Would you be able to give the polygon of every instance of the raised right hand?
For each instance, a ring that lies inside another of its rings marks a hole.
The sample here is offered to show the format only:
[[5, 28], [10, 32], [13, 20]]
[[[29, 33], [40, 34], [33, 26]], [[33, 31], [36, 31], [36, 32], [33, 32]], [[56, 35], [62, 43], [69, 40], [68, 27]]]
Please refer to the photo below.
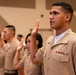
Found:
[[40, 23], [39, 18], [36, 22], [36, 23], [32, 31], [31, 35], [34, 37], [38, 31], [39, 27], [39, 21]]

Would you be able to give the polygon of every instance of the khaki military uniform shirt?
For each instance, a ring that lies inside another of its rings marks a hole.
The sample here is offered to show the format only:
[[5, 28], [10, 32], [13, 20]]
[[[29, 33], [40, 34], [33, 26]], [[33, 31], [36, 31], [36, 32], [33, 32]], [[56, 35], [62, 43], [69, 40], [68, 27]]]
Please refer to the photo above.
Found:
[[28, 52], [27, 51], [26, 49], [24, 57], [20, 60], [18, 64], [19, 66], [23, 66], [24, 64], [24, 75], [42, 75], [41, 72], [41, 64], [36, 65], [32, 63], [30, 56], [30, 53]]
[[4, 65], [5, 59], [5, 55], [3, 50], [0, 50], [0, 75], [4, 75]]
[[18, 40], [14, 38], [10, 44], [9, 45], [8, 47], [8, 42], [5, 46], [5, 54], [6, 52], [5, 61], [5, 69], [8, 70], [14, 70], [13, 66], [13, 62], [16, 51], [18, 44], [19, 46], [19, 41]]
[[44, 45], [42, 49], [41, 47], [40, 51], [39, 49], [36, 55], [37, 60], [38, 60], [43, 63], [44, 63], [44, 69], [45, 75], [76, 75], [76, 33], [74, 33], [70, 30], [72, 29], [68, 29], [67, 33], [54, 45], [54, 39], [55, 37], [54, 36], [49, 38]]

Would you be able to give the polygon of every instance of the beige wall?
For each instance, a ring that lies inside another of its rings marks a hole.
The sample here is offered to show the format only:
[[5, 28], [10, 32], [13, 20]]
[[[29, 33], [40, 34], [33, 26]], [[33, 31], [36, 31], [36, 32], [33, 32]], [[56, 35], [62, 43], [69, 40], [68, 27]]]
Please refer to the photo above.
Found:
[[[9, 24], [13, 24], [16, 28], [16, 34], [19, 34], [20, 33], [24, 35], [25, 36], [29, 33], [31, 28], [33, 28], [34, 25], [36, 20], [39, 19], [40, 19], [40, 27], [38, 28], [43, 29], [49, 29], [50, 28], [49, 21], [49, 9], [46, 9], [46, 0], [35, 0], [35, 4], [36, 2], [34, 10], [33, 8], [26, 8], [12, 7], [0, 6], [0, 16]], [[75, 17], [73, 23], [74, 26], [73, 27], [76, 32], [76, 28], [75, 24], [76, 26]], [[31, 1], [33, 0], [30, 0], [30, 5], [31, 3]], [[44, 15], [42, 18], [41, 15]], [[76, 12], [73, 13], [76, 14]], [[51, 2], [50, 4], [52, 4]]]
[[[16, 29], [16, 34], [20, 33], [24, 35], [27, 35], [25, 34], [29, 33], [30, 29], [33, 28], [34, 25], [36, 20], [39, 18], [40, 20], [40, 28], [49, 28], [49, 17], [48, 19], [49, 15], [48, 10], [45, 9], [45, 0], [36, 0], [36, 9], [27, 8], [29, 9], [25, 8], [21, 8], [11, 7], [4, 7], [0, 6], [0, 14], [6, 21], [7, 22], [9, 23], [7, 24], [11, 24], [15, 25]], [[41, 14], [44, 14], [44, 16], [42, 19]], [[29, 0], [31, 1], [33, 0]]]

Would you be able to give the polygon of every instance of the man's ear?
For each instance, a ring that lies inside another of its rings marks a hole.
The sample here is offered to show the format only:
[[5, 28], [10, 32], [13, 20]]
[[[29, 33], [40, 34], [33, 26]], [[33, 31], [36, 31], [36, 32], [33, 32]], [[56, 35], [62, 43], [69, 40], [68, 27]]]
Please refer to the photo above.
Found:
[[12, 33], [11, 31], [11, 36], [14, 35], [13, 31]]
[[70, 21], [71, 15], [69, 12], [66, 16], [66, 21]]

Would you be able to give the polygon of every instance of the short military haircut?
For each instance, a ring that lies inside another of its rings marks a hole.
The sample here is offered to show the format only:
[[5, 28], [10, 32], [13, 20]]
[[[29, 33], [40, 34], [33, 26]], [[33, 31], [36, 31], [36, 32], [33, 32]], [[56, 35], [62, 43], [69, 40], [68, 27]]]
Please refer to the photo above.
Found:
[[19, 36], [21, 38], [24, 36], [21, 34], [16, 35]]
[[61, 6], [66, 12], [71, 14], [71, 17], [69, 23], [71, 21], [73, 14], [73, 9], [71, 5], [65, 2], [57, 2], [52, 5], [53, 6]]
[[4, 28], [8, 28], [14, 32], [14, 37], [15, 35], [16, 30], [15, 27], [13, 25], [8, 25]]

